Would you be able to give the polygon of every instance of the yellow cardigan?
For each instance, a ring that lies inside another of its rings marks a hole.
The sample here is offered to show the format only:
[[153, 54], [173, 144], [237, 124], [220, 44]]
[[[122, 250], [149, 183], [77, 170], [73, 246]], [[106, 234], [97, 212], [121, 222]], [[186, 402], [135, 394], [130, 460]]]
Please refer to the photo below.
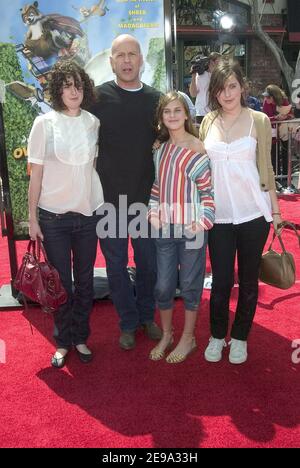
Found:
[[[274, 175], [271, 158], [272, 133], [270, 120], [266, 114], [253, 110], [249, 108], [249, 112], [252, 114], [256, 131], [257, 141], [258, 141], [256, 153], [256, 161], [260, 179], [260, 186], [263, 191], [268, 191], [276, 188]], [[202, 142], [205, 140], [210, 126], [218, 115], [218, 111], [213, 111], [205, 116], [200, 126], [199, 133], [199, 137]]]

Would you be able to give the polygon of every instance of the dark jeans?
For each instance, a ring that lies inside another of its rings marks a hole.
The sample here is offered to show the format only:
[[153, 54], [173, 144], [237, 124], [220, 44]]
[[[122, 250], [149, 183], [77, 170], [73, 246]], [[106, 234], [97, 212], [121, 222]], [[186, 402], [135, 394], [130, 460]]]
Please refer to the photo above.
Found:
[[[142, 324], [153, 321], [155, 309], [154, 290], [156, 279], [156, 253], [154, 240], [150, 238], [142, 238], [140, 237], [130, 240], [134, 251], [134, 259], [136, 267], [136, 276], [135, 293], [127, 270], [128, 260], [128, 244], [129, 236], [122, 238], [118, 236], [114, 238], [110, 237], [100, 238], [100, 246], [106, 261], [107, 275], [112, 299], [120, 319], [120, 330], [134, 331]], [[127, 223], [127, 229], [129, 223], [133, 218], [133, 216], [128, 216]], [[120, 228], [117, 225], [117, 233]]]
[[[78, 213], [55, 214], [39, 209], [40, 226], [44, 236], [44, 245], [50, 263], [58, 270], [61, 281], [68, 294], [68, 301], [62, 305], [54, 315], [55, 324], [54, 337], [58, 346], [67, 349], [72, 345], [85, 344], [90, 333], [89, 318], [93, 303], [93, 270], [96, 256], [97, 242], [96, 227], [98, 216], [85, 216]], [[74, 293], [72, 289], [72, 269], [74, 278]]]
[[258, 295], [258, 276], [262, 252], [269, 233], [270, 225], [264, 218], [264, 216], [254, 220], [237, 225], [229, 224], [215, 224], [209, 234], [209, 250], [213, 276], [210, 303], [210, 313], [211, 333], [214, 338], [223, 339], [227, 336], [229, 317], [229, 305], [231, 290], [234, 284], [234, 271], [235, 257], [237, 252], [239, 287], [238, 300], [234, 322], [231, 329], [231, 337], [240, 340], [247, 340], [254, 317]]

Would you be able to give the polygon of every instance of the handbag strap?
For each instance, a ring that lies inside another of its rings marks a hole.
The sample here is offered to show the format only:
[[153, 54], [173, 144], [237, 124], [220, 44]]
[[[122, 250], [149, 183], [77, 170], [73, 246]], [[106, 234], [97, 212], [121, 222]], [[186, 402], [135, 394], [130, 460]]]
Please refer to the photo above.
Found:
[[50, 263], [48, 261], [47, 255], [42, 241], [38, 236], [37, 241], [38, 256], [38, 260], [40, 260], [40, 252], [42, 251], [44, 258], [46, 263]]
[[42, 253], [46, 262], [49, 263], [48, 260], [46, 252], [42, 241], [39, 236], [38, 238], [37, 236], [37, 240], [30, 240], [27, 247], [27, 252], [29, 253], [33, 252], [32, 253], [35, 259], [38, 263], [40, 260], [41, 252], [42, 250]]
[[40, 261], [41, 242], [41, 240], [38, 236], [37, 239], [38, 240], [30, 240], [27, 247], [27, 252], [32, 254], [35, 260], [38, 262]]
[[32, 240], [30, 240], [27, 247], [27, 251], [28, 253], [32, 253], [34, 258], [37, 260], [36, 251], [36, 241]]
[[273, 234], [273, 237], [268, 249], [269, 252], [272, 248], [273, 243], [276, 237], [277, 237], [279, 241], [282, 248], [282, 251], [286, 253], [286, 250], [283, 242], [281, 236], [281, 234], [277, 234], [275, 231]]
[[295, 224], [292, 223], [288, 221], [283, 221], [282, 223], [282, 227], [283, 229], [288, 226], [294, 231], [298, 239], [299, 245], [300, 248], [300, 235], [299, 235], [296, 227]]
[[[299, 235], [295, 226], [293, 223], [287, 221], [283, 221], [281, 225], [281, 229], [283, 229], [288, 226], [293, 229], [298, 239], [299, 245], [300, 248], [300, 235]], [[268, 249], [269, 250], [271, 250], [273, 243], [276, 237], [277, 237], [279, 241], [282, 248], [283, 252], [286, 252], [283, 241], [281, 235], [281, 233], [279, 234], [274, 231], [272, 240]]]

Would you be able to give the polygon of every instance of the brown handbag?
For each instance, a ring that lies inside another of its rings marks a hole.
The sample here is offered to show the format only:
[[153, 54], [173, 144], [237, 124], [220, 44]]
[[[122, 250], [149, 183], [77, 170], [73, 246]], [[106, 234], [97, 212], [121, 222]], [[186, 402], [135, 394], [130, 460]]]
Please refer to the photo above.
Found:
[[[57, 271], [48, 261], [47, 256], [42, 242], [39, 237], [37, 241], [30, 241], [28, 245], [27, 250], [23, 258], [22, 263], [17, 273], [14, 283], [15, 288], [23, 293], [25, 305], [26, 307], [26, 297], [39, 304], [42, 306], [42, 310], [46, 312], [54, 312], [63, 304], [67, 301], [67, 293], [61, 283], [59, 275]], [[41, 258], [41, 250], [44, 257], [44, 262]]]
[[[287, 289], [294, 285], [296, 278], [296, 273], [295, 262], [292, 254], [286, 251], [280, 234], [274, 232], [272, 241], [267, 251], [262, 256], [259, 275], [259, 279], [263, 282], [269, 285], [282, 289]], [[272, 249], [272, 244], [277, 236], [283, 251], [279, 253]], [[294, 230], [298, 238], [299, 244], [300, 247], [300, 237], [295, 226], [291, 223], [284, 221], [282, 224], [282, 228], [289, 226]]]

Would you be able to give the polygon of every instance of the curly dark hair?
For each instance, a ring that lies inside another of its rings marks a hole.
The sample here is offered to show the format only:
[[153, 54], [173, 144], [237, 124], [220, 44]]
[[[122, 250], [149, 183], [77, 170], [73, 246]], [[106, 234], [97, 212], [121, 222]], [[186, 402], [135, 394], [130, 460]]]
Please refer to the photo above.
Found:
[[78, 65], [73, 61], [69, 59], [60, 60], [55, 64], [50, 73], [48, 89], [51, 103], [54, 110], [58, 111], [62, 111], [66, 109], [66, 107], [62, 99], [63, 85], [67, 82], [68, 78], [73, 77], [75, 85], [78, 89], [83, 87], [83, 100], [80, 107], [83, 109], [89, 109], [95, 101], [94, 84], [86, 72]]

